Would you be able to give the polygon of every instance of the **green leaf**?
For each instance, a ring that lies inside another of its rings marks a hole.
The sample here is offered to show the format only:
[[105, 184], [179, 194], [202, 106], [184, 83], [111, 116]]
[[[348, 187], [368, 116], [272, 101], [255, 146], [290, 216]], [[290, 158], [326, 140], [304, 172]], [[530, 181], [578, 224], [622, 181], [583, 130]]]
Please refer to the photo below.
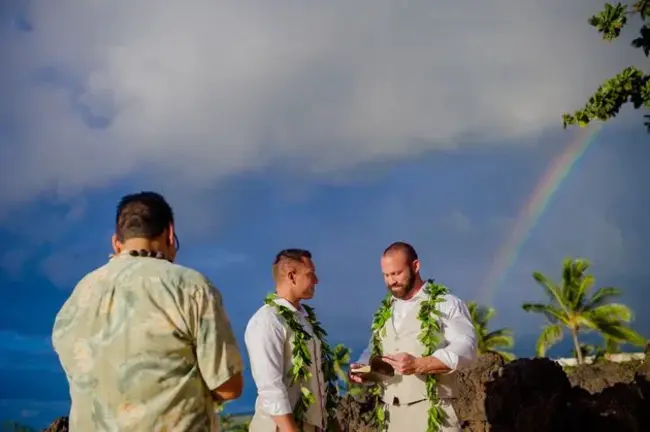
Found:
[[590, 310], [594, 309], [603, 304], [609, 300], [613, 297], [617, 297], [623, 294], [620, 289], [613, 287], [604, 287], [595, 291], [594, 293], [588, 301], [584, 308], [586, 310]]
[[539, 272], [534, 272], [533, 277], [538, 284], [543, 287], [551, 299], [554, 299], [559, 307], [563, 309], [566, 313], [569, 309], [569, 306], [566, 301], [562, 296], [560, 288], [556, 286], [553, 282], [541, 273]]
[[[418, 316], [421, 326], [421, 331], [417, 338], [425, 347], [424, 355], [431, 355], [438, 346], [442, 338], [440, 325], [439, 312], [435, 305], [441, 301], [443, 296], [449, 292], [445, 286], [436, 283], [432, 280], [428, 280], [423, 289], [428, 298], [421, 301]], [[388, 294], [381, 303], [373, 318], [371, 346], [371, 354], [376, 355], [382, 355], [381, 339], [383, 330], [387, 321], [391, 317], [393, 300], [392, 295]], [[427, 396], [431, 405], [428, 417], [428, 432], [440, 430], [441, 420], [443, 413], [437, 406], [436, 381], [436, 375], [426, 375]], [[385, 429], [386, 415], [381, 398], [384, 388], [380, 385], [374, 385], [368, 390], [374, 396], [374, 416], [376, 420], [376, 425], [380, 431]]]
[[527, 312], [541, 313], [545, 315], [550, 322], [554, 323], [559, 322], [563, 324], [568, 325], [568, 316], [562, 311], [551, 305], [527, 303], [522, 304], [522, 309]]
[[590, 310], [589, 312], [585, 314], [601, 321], [617, 321], [630, 322], [633, 316], [632, 311], [626, 306], [622, 304], [605, 304], [607, 305], [602, 305]]
[[562, 327], [556, 324], [554, 325], [547, 325], [542, 331], [539, 337], [536, 347], [536, 353], [537, 357], [543, 357], [548, 349], [557, 342], [562, 339], [563, 335]]
[[[301, 424], [305, 414], [311, 404], [315, 403], [315, 397], [303, 384], [311, 378], [309, 367], [312, 363], [311, 355], [307, 343], [312, 337], [297, 320], [295, 312], [279, 304], [275, 300], [279, 297], [273, 293], [265, 297], [265, 304], [273, 307], [289, 329], [293, 332], [292, 367], [290, 372], [292, 384], [301, 386], [301, 395], [294, 408], [294, 418]], [[327, 412], [325, 417], [329, 420], [335, 419], [335, 411], [338, 401], [337, 380], [336, 369], [338, 365], [335, 362], [332, 351], [326, 340], [327, 334], [316, 317], [314, 309], [307, 305], [302, 305], [307, 315], [307, 320], [311, 326], [314, 334], [321, 344], [322, 360], [321, 368], [326, 383], [325, 402]], [[342, 345], [335, 347], [341, 358], [345, 358], [345, 352], [349, 356], [349, 350]]]
[[602, 33], [603, 39], [610, 41], [620, 36], [621, 29], [627, 24], [627, 18], [626, 13], [627, 7], [619, 3], [613, 5], [607, 2], [603, 11], [593, 16], [589, 20], [589, 24], [597, 29], [599, 33]]

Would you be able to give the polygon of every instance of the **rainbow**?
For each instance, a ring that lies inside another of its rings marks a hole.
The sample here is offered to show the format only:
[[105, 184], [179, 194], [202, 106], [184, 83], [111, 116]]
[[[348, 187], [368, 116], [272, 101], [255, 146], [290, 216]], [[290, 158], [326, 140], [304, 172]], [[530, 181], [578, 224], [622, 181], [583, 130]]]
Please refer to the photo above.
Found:
[[494, 260], [484, 284], [480, 291], [480, 301], [487, 302], [491, 301], [489, 297], [502, 285], [509, 271], [516, 262], [522, 247], [548, 206], [553, 197], [576, 163], [584, 154], [602, 128], [602, 122], [587, 127], [579, 129], [574, 139], [558, 157], [554, 159], [537, 183], [532, 193], [523, 207], [519, 211], [513, 228], [506, 240], [499, 250]]

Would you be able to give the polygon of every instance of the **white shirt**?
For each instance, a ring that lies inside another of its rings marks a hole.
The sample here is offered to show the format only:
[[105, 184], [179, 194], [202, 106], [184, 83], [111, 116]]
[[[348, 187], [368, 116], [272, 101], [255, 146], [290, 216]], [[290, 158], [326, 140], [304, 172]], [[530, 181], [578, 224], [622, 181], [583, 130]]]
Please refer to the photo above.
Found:
[[[274, 416], [289, 414], [293, 411], [283, 379], [285, 361], [284, 356], [284, 347], [287, 336], [287, 330], [281, 318], [271, 306], [264, 305], [250, 318], [245, 331], [245, 343], [248, 351], [252, 375], [258, 390], [258, 399], [261, 409], [269, 415]], [[307, 320], [306, 312], [302, 308], [298, 310], [291, 303], [279, 297], [275, 302], [297, 312], [298, 321], [306, 331], [313, 335], [313, 330]]]
[[[438, 349], [432, 354], [453, 371], [469, 367], [477, 357], [477, 337], [468, 310], [464, 302], [457, 297], [447, 293], [441, 302], [437, 303], [436, 307], [441, 313], [441, 320], [444, 339]], [[392, 318], [395, 329], [399, 331], [400, 327], [403, 323], [406, 316], [411, 313], [417, 314], [420, 306], [420, 300], [426, 295], [424, 289], [420, 289], [410, 300], [394, 299], [392, 310]], [[370, 343], [359, 358], [358, 363], [368, 364], [370, 357]]]

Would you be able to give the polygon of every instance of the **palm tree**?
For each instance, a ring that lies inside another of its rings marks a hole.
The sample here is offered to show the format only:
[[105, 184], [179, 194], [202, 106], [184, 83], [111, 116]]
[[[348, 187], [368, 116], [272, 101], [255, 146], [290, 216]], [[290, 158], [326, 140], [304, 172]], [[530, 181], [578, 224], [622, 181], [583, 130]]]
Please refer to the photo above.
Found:
[[549, 322], [543, 329], [537, 343], [537, 356], [544, 356], [546, 350], [563, 338], [563, 328], [568, 329], [572, 337], [578, 364], [583, 362], [583, 356], [578, 336], [580, 332], [598, 331], [608, 343], [628, 343], [639, 346], [645, 345], [646, 340], [628, 326], [633, 314], [627, 306], [617, 303], [611, 303], [610, 300], [621, 295], [622, 291], [614, 287], [599, 288], [590, 296], [595, 280], [594, 276], [586, 273], [590, 265], [587, 260], [566, 258], [563, 263], [562, 279], [559, 286], [539, 272], [533, 272], [533, 278], [546, 292], [550, 298], [550, 304], [534, 303], [526, 303], [522, 306], [525, 311], [544, 314]]
[[347, 377], [347, 374], [344, 369], [350, 362], [351, 351], [343, 344], [337, 344], [332, 351], [334, 363], [334, 370], [336, 374], [340, 380], [345, 381]]
[[468, 303], [468, 308], [472, 322], [476, 330], [478, 349], [479, 354], [490, 353], [494, 353], [499, 355], [506, 361], [514, 360], [515, 357], [513, 353], [502, 350], [504, 349], [511, 349], [514, 345], [514, 341], [511, 330], [506, 328], [489, 332], [488, 323], [496, 314], [496, 309], [480, 306], [474, 301]]
[[343, 344], [338, 344], [333, 348], [334, 369], [339, 379], [339, 384], [338, 389], [339, 395], [345, 394], [349, 394], [354, 397], [360, 397], [364, 395], [366, 387], [362, 385], [357, 385], [349, 380], [348, 375], [345, 369], [349, 366], [352, 351]]

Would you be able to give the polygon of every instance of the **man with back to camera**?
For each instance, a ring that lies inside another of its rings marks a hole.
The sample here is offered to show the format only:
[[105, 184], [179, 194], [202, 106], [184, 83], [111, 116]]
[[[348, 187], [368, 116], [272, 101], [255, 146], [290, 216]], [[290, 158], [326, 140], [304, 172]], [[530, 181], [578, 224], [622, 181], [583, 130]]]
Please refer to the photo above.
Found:
[[172, 209], [161, 195], [153, 192], [142, 192], [122, 197], [117, 209], [115, 233], [112, 238], [114, 254], [107, 263], [85, 276], [78, 284], [57, 315], [52, 334], [53, 344], [68, 379], [72, 404], [69, 419], [69, 431], [74, 432], [111, 431], [217, 431], [215, 404], [238, 398], [243, 390], [242, 360], [219, 292], [206, 277], [196, 271], [173, 263], [178, 249]]
[[251, 370], [258, 392], [255, 408], [255, 413], [250, 425], [250, 432], [312, 432], [337, 429], [333, 410], [335, 406], [332, 398], [336, 397], [335, 375], [325, 375], [326, 371], [334, 372], [333, 363], [324, 333], [316, 319], [313, 309], [301, 302], [313, 298], [318, 280], [311, 253], [302, 249], [287, 249], [277, 253], [272, 269], [276, 292], [268, 296], [264, 304], [250, 319], [245, 332], [245, 340], [251, 364]]
[[[387, 432], [461, 431], [459, 421], [450, 400], [457, 396], [458, 381], [456, 372], [471, 365], [477, 356], [477, 343], [475, 331], [465, 303], [448, 292], [447, 288], [431, 280], [425, 281], [420, 276], [420, 262], [413, 246], [403, 242], [396, 242], [389, 246], [382, 255], [381, 266], [385, 282], [390, 292], [375, 315], [371, 342], [358, 361], [350, 366], [350, 379], [357, 383], [370, 382], [370, 372], [378, 372], [384, 386], [382, 397], [383, 405], [378, 403], [378, 409], [385, 413]], [[418, 339], [424, 333], [428, 333], [425, 344]], [[432, 381], [432, 392], [427, 392], [427, 381]]]

